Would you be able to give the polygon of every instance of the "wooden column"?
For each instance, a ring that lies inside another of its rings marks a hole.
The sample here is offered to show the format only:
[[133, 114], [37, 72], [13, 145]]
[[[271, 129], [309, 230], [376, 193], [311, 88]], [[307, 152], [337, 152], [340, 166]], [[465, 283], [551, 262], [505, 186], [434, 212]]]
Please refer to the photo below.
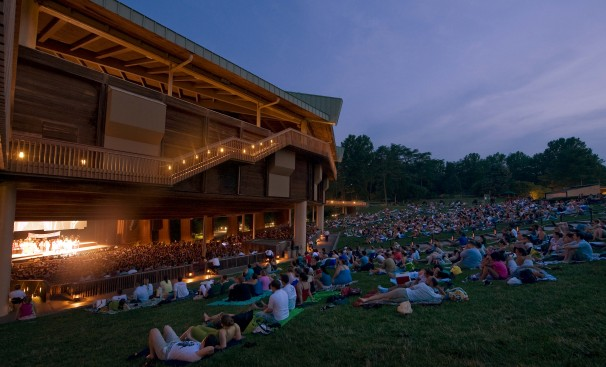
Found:
[[204, 216], [203, 221], [203, 228], [204, 242], [206, 243], [214, 239], [214, 222], [213, 217], [208, 216]]
[[191, 235], [191, 220], [192, 219], [188, 218], [186, 219], [182, 219], [180, 220], [181, 228], [181, 241], [190, 241], [193, 239]]
[[0, 218], [0, 308], [0, 316], [4, 316], [8, 314], [8, 295], [10, 291], [11, 268], [13, 233], [16, 207], [16, 188], [14, 183], [5, 182], [0, 184]]
[[162, 222], [162, 229], [160, 229], [159, 234], [159, 241], [162, 242], [166, 243], [170, 243], [170, 221], [167, 219], [163, 219]]
[[306, 248], [306, 226], [307, 206], [307, 202], [303, 201], [295, 204], [294, 215], [294, 245], [302, 249]]
[[138, 227], [139, 225], [139, 234], [138, 238], [140, 242], [140, 243], [145, 244], [151, 243], [152, 242], [151, 229], [151, 224], [150, 220], [139, 220]]
[[238, 216], [228, 216], [228, 222], [226, 235], [228, 236], [237, 235], [238, 233]]
[[324, 230], [324, 205], [319, 205], [317, 206], [316, 215], [316, 225], [323, 234]]

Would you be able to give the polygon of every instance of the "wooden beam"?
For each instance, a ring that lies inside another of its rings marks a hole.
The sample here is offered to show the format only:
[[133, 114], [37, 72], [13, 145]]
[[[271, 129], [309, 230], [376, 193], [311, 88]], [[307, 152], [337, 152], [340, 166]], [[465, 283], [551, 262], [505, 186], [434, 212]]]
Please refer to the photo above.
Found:
[[129, 61], [124, 64], [125, 67], [130, 67], [148, 64], [151, 63], [155, 63], [159, 61], [152, 59], [151, 59], [147, 57], [142, 57], [144, 58], [140, 58]]
[[49, 23], [40, 33], [38, 37], [38, 42], [43, 42], [50, 38], [51, 37], [57, 32], [67, 23], [65, 20], [59, 19], [55, 19]]
[[121, 54], [129, 51], [129, 49], [121, 45], [116, 45], [118, 46], [111, 47], [105, 50], [99, 52], [99, 54], [95, 57], [98, 59], [104, 59], [113, 56]]
[[100, 39], [101, 39], [101, 37], [95, 34], [88, 34], [90, 35], [86, 36], [72, 44], [70, 50], [73, 51], [90, 44]]

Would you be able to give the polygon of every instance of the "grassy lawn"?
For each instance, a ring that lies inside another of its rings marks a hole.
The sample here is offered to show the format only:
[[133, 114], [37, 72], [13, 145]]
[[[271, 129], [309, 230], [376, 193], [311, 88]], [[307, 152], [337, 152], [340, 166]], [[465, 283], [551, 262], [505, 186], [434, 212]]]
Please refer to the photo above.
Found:
[[[563, 265], [552, 270], [558, 281], [513, 287], [497, 282], [485, 287], [479, 282], [461, 283], [465, 273], [454, 281], [468, 292], [471, 301], [463, 303], [446, 302], [439, 306], [413, 306], [413, 315], [400, 316], [391, 305], [367, 310], [343, 305], [322, 312], [320, 303], [311, 306], [281, 329], [267, 336], [247, 335], [246, 340], [257, 344], [251, 347], [237, 346], [195, 364], [209, 366], [396, 366], [606, 366], [605, 338], [606, 334], [606, 293], [602, 282], [606, 279], [606, 262], [599, 261], [587, 264]], [[190, 325], [199, 323], [203, 312], [234, 311], [239, 309], [208, 306], [206, 301], [186, 301], [153, 308], [136, 310], [114, 315], [96, 315], [80, 309], [42, 317], [37, 320], [0, 325], [0, 358], [3, 366], [140, 366], [144, 360], [126, 361], [127, 356], [146, 346], [148, 329], [168, 323], [180, 332]], [[356, 273], [354, 277], [364, 292], [374, 288], [378, 284], [389, 285], [387, 277]]]

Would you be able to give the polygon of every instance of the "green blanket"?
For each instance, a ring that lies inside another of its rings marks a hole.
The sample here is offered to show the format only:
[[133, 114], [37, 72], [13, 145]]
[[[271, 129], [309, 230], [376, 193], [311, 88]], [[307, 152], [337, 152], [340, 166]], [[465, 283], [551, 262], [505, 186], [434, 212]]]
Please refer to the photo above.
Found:
[[271, 295], [271, 291], [265, 291], [264, 293], [260, 295], [244, 301], [228, 301], [228, 299], [227, 298], [213, 302], [208, 304], [210, 306], [241, 306], [250, 305]]

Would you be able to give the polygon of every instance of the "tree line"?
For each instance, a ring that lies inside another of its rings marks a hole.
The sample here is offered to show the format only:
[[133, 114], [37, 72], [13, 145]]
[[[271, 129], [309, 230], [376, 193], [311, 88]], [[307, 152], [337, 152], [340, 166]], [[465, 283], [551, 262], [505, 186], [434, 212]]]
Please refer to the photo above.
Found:
[[606, 176], [606, 168], [603, 161], [582, 141], [575, 137], [557, 139], [549, 142], [545, 150], [532, 156], [519, 151], [508, 155], [496, 153], [483, 158], [478, 153], [470, 153], [459, 161], [451, 162], [432, 158], [430, 152], [422, 152], [399, 144], [383, 145], [375, 149], [371, 139], [365, 135], [350, 135], [342, 142], [343, 154], [342, 162], [338, 163], [338, 180], [331, 185], [328, 196], [335, 199], [391, 202], [448, 196], [480, 196], [487, 194], [494, 196], [508, 195], [542, 197], [547, 192], [568, 187], [600, 183]]

